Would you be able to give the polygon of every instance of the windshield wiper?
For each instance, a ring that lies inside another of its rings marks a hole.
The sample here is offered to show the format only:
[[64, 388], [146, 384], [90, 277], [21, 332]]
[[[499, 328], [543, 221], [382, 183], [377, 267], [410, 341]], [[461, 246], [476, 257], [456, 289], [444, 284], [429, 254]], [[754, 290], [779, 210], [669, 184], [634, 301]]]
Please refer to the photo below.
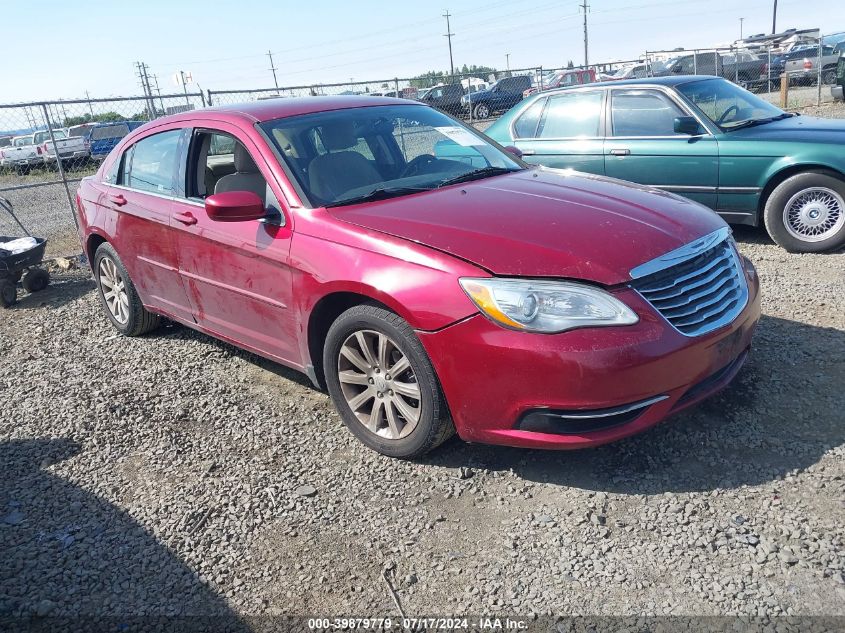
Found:
[[735, 130], [744, 128], [768, 123], [796, 116], [795, 114], [785, 112], [777, 116], [758, 119], [751, 119], [738, 122], [729, 126], [722, 126], [727, 130]]
[[517, 168], [494, 167], [490, 166], [471, 171], [463, 174], [440, 181], [437, 185], [438, 188], [458, 183], [481, 179], [493, 176], [522, 170]]
[[325, 205], [326, 208], [342, 206], [387, 199], [430, 190], [428, 187], [378, 187], [367, 193], [362, 195], [330, 202]]

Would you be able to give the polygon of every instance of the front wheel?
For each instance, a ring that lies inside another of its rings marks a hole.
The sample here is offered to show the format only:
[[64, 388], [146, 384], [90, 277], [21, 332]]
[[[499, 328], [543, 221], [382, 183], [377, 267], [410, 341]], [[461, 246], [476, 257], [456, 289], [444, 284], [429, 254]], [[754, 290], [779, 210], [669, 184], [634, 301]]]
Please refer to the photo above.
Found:
[[484, 119], [489, 118], [490, 114], [490, 107], [482, 102], [474, 107], [473, 113], [476, 119]]
[[138, 336], [157, 328], [161, 317], [146, 310], [143, 305], [123, 263], [114, 248], [109, 243], [103, 243], [98, 247], [95, 255], [93, 268], [102, 304], [111, 323], [122, 334], [128, 336]]
[[764, 217], [766, 229], [776, 243], [791, 252], [823, 252], [836, 249], [845, 245], [845, 181], [835, 176], [819, 172], [805, 172], [790, 177], [776, 187], [766, 202]]
[[329, 330], [324, 349], [323, 364], [328, 390], [343, 421], [353, 434], [367, 446], [385, 455], [401, 458], [417, 457], [433, 449], [451, 436], [455, 432], [439, 383], [427, 354], [410, 326], [399, 316], [378, 306], [360, 305], [349, 309], [338, 317]]
[[822, 82], [829, 85], [831, 84], [835, 84], [837, 79], [837, 74], [836, 69], [829, 69], [823, 71], [822, 76]]

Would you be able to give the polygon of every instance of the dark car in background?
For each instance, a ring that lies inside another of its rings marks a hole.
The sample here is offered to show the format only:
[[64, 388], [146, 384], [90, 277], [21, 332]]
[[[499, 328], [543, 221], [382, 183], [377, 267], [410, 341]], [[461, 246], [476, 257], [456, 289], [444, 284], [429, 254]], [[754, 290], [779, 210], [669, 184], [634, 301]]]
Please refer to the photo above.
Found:
[[838, 61], [835, 83], [830, 90], [835, 101], [845, 101], [845, 51], [843, 51]]
[[[463, 110], [461, 100], [464, 95], [464, 91], [463, 86], [458, 83], [435, 86], [428, 90], [420, 99], [420, 101], [451, 115], [459, 115]], [[396, 96], [394, 95], [384, 95], [387, 96]]]
[[90, 128], [87, 134], [86, 138], [90, 151], [90, 157], [95, 160], [103, 160], [119, 142], [123, 138], [133, 130], [144, 124], [144, 121], [118, 121], [110, 122], [100, 123]]
[[501, 78], [487, 89], [464, 95], [461, 100], [464, 111], [470, 113], [474, 118], [483, 119], [489, 117], [497, 112], [506, 111], [522, 100], [524, 91], [532, 87], [532, 78], [526, 74]]

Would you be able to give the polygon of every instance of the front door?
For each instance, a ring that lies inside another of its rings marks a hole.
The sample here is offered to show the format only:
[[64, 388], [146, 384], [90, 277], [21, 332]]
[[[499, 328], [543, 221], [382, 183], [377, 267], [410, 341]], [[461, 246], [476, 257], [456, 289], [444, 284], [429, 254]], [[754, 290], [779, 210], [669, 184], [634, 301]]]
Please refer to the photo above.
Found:
[[523, 159], [527, 162], [555, 168], [566, 168], [602, 175], [605, 170], [605, 164], [602, 122], [602, 112], [605, 93], [602, 89], [577, 89], [539, 99], [513, 123], [514, 144], [523, 152]]
[[[214, 128], [195, 129], [188, 153], [185, 198], [174, 201], [171, 219], [177, 238], [180, 272], [193, 308], [194, 317], [198, 324], [213, 334], [294, 366], [300, 364], [298, 336], [292, 310], [292, 276], [288, 261], [291, 235], [278, 201], [281, 192], [268, 184], [273, 178], [251, 141], [242, 137], [236, 127], [215, 122]], [[275, 219], [268, 223], [262, 221], [220, 222], [211, 220], [205, 211], [204, 198], [214, 193], [237, 191], [252, 191], [261, 197]]]
[[715, 209], [717, 201], [718, 171], [719, 160], [717, 140], [702, 128], [700, 136], [674, 132], [674, 118], [691, 115], [666, 93], [655, 89], [615, 88], [611, 91], [608, 121], [608, 134], [605, 144], [605, 169], [608, 176], [654, 186], [689, 198]]

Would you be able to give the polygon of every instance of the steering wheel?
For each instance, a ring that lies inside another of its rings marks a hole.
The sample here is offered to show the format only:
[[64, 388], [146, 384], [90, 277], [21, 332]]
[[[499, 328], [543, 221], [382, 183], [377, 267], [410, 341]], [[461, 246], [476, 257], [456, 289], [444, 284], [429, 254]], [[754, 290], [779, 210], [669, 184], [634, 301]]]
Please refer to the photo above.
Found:
[[407, 163], [400, 176], [402, 178], [417, 175], [420, 169], [421, 168], [430, 164], [437, 160], [432, 154], [423, 154], [416, 157]]
[[725, 122], [728, 117], [729, 113], [738, 114], [739, 110], [738, 106], [734, 104], [727, 109], [722, 114], [717, 121], [717, 124], [720, 125]]

